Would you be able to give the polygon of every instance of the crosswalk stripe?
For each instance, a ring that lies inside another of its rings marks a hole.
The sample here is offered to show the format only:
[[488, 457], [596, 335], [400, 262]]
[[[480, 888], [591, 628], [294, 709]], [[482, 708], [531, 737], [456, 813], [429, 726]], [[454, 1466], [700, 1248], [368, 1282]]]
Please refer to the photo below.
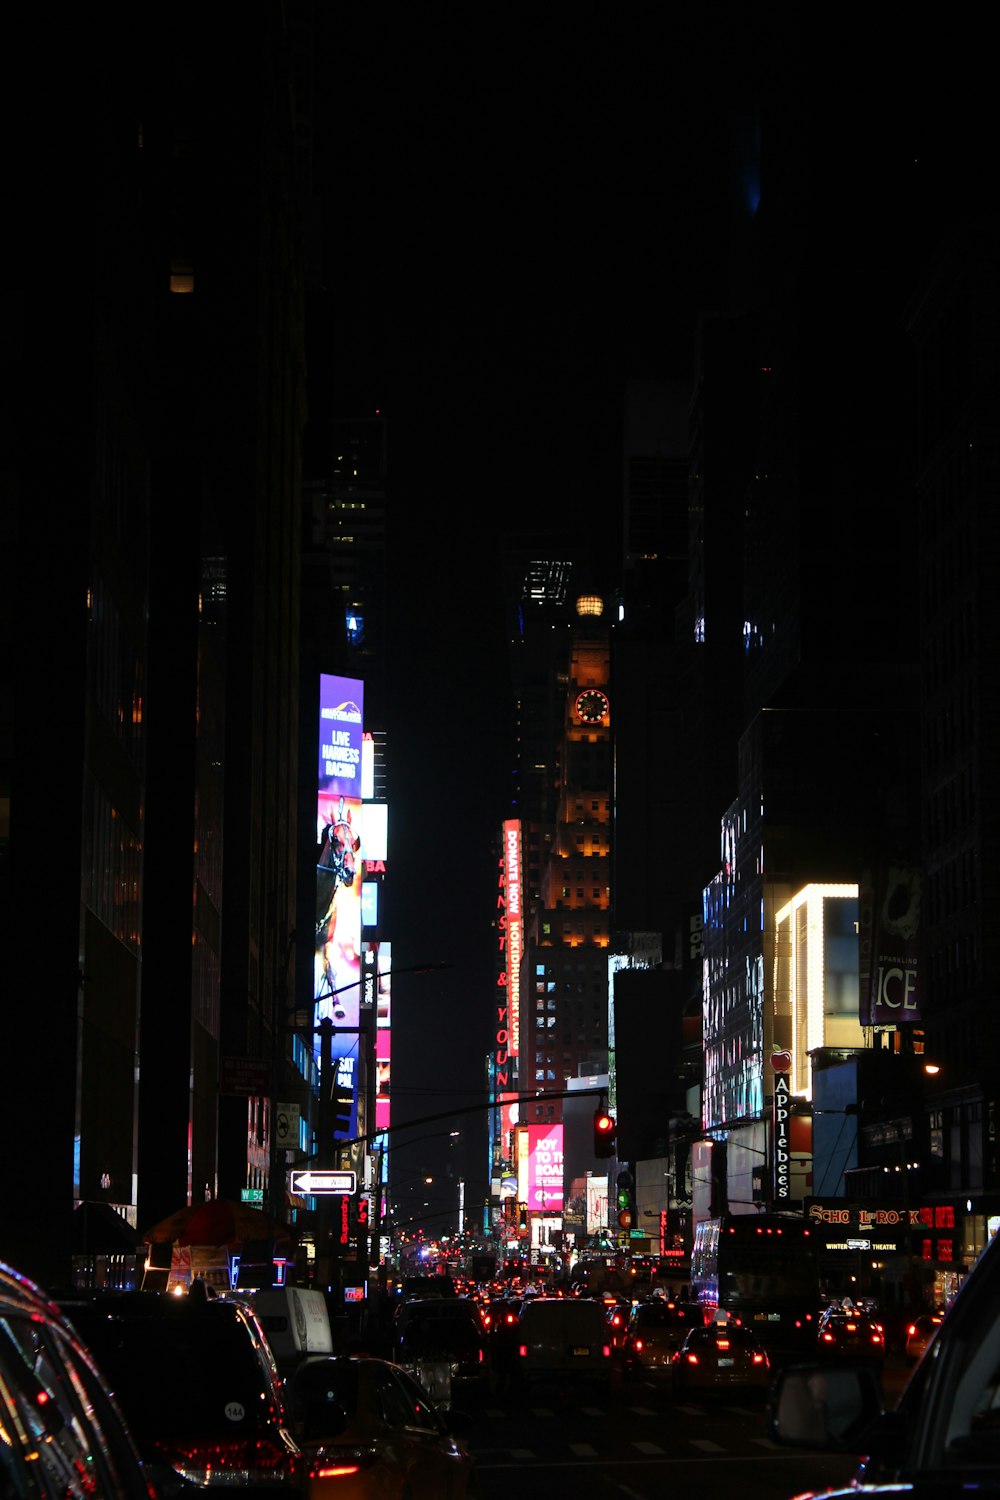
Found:
[[663, 1455], [665, 1451], [660, 1445], [652, 1442], [642, 1440], [633, 1442], [632, 1446], [636, 1448], [641, 1452], [648, 1455]]
[[568, 1445], [570, 1449], [577, 1457], [597, 1457], [597, 1451], [592, 1445], [584, 1443], [572, 1443]]

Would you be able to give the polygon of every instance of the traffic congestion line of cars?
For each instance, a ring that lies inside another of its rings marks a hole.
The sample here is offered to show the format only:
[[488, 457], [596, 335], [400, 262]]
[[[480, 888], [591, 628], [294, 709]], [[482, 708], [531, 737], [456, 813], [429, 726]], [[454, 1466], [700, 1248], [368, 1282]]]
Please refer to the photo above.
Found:
[[234, 1487], [254, 1500], [379, 1500], [446, 1494], [464, 1500], [477, 1492], [475, 1465], [460, 1436], [467, 1423], [459, 1413], [443, 1413], [402, 1367], [378, 1357], [324, 1354], [306, 1356], [283, 1378], [253, 1306], [241, 1298], [192, 1294], [121, 1292], [46, 1294], [16, 1272], [0, 1264], [0, 1494], [22, 1500], [171, 1500]]
[[[197, 1282], [184, 1297], [150, 1292], [44, 1293], [8, 1267], [0, 1270], [0, 1495], [28, 1500], [183, 1500], [193, 1492], [238, 1487], [252, 1500], [369, 1500], [449, 1494], [458, 1500], [476, 1494], [476, 1466], [463, 1441], [476, 1401], [498, 1389], [585, 1382], [609, 1390], [614, 1375], [663, 1381], [676, 1395], [771, 1391], [777, 1442], [849, 1444], [864, 1429], [841, 1418], [845, 1399], [860, 1419], [874, 1421], [886, 1340], [879, 1320], [861, 1306], [833, 1304], [821, 1316], [812, 1364], [780, 1370], [752, 1327], [717, 1311], [657, 1293], [644, 1297], [564, 1295], [529, 1287], [462, 1295], [438, 1281], [399, 1299], [384, 1350], [335, 1355], [332, 1342], [312, 1338], [313, 1325], [329, 1327], [322, 1293], [296, 1289], [250, 1296], [214, 1293]], [[919, 1386], [948, 1330], [940, 1314], [913, 1318], [905, 1348]], [[977, 1378], [1000, 1413], [1000, 1374], [986, 1379], [987, 1358], [1000, 1370], [999, 1334], [980, 1358]], [[989, 1423], [977, 1416], [967, 1424], [984, 1452]], [[811, 1403], [823, 1421], [805, 1421], [795, 1403]]]

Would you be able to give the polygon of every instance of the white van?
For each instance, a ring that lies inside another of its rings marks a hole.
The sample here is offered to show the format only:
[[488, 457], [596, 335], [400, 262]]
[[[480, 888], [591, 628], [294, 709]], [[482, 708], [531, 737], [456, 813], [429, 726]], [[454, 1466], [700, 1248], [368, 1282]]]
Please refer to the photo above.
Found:
[[612, 1344], [603, 1303], [589, 1300], [539, 1297], [526, 1302], [518, 1324], [516, 1376], [526, 1380], [552, 1378], [557, 1379], [572, 1378], [610, 1384], [612, 1363]]
[[295, 1287], [263, 1289], [252, 1294], [252, 1304], [273, 1352], [279, 1369], [284, 1373], [307, 1357], [333, 1354], [333, 1338], [325, 1296], [320, 1290]]

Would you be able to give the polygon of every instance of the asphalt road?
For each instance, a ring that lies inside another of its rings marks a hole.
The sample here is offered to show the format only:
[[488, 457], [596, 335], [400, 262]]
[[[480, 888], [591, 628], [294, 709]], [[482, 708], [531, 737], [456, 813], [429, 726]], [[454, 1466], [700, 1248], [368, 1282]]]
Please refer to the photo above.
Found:
[[[549, 1385], [492, 1395], [471, 1409], [472, 1427], [465, 1440], [477, 1461], [483, 1500], [552, 1500], [552, 1495], [581, 1494], [592, 1500], [625, 1496], [632, 1500], [671, 1500], [739, 1493], [741, 1500], [780, 1500], [847, 1482], [856, 1468], [855, 1459], [779, 1449], [767, 1435], [764, 1398], [736, 1392], [718, 1397], [674, 1397], [668, 1386], [642, 1379], [624, 1384], [617, 1377], [607, 1391]], [[884, 1379], [887, 1403], [893, 1405], [909, 1371], [891, 1358]]]

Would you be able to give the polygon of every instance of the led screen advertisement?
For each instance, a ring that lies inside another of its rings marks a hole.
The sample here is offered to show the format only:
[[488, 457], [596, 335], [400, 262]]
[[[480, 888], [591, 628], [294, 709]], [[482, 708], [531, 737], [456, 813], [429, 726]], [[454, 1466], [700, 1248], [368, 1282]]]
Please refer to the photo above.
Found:
[[507, 989], [509, 1020], [509, 1054], [515, 1059], [519, 1054], [519, 1022], [520, 976], [523, 946], [520, 824], [518, 820], [506, 820], [503, 826], [504, 840], [504, 865], [507, 933]]
[[376, 1093], [376, 1127], [379, 1131], [388, 1130], [390, 1123], [391, 1016], [391, 946], [387, 941], [379, 945], [376, 993], [376, 1023], [375, 1046], [377, 1082]]
[[526, 1205], [529, 1211], [545, 1211], [561, 1213], [563, 1206], [563, 1124], [559, 1123], [550, 1125], [534, 1124], [517, 1128], [518, 1200]]
[[[317, 1022], [329, 1017], [334, 1023], [333, 1050], [338, 1086], [356, 1089], [361, 968], [361, 876], [363, 860], [361, 773], [363, 710], [363, 683], [359, 680], [323, 674], [320, 679], [319, 743], [316, 836], [317, 842], [314, 992]], [[319, 1037], [315, 1041], [318, 1058]]]

